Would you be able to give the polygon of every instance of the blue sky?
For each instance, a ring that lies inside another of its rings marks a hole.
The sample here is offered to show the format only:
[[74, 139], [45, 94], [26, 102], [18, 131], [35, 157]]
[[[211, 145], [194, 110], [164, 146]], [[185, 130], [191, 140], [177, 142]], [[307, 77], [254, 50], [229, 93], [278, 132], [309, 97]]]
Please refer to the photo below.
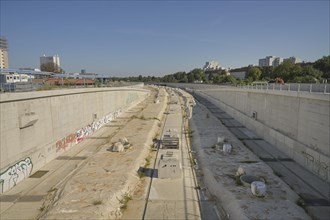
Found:
[[8, 39], [9, 47], [9, 64], [11, 68], [28, 67], [39, 67], [39, 57], [44, 54], [49, 55], [59, 54], [61, 61], [61, 67], [68, 72], [78, 72], [82, 69], [92, 72], [101, 73], [116, 76], [123, 76], [152, 75], [159, 76], [180, 71], [189, 71], [195, 68], [200, 68], [209, 60], [216, 60], [224, 67], [239, 67], [258, 63], [258, 59], [270, 55], [285, 57], [295, 56], [305, 61], [314, 61], [329, 53], [329, 1], [286, 1], [282, 0], [272, 1], [140, 1], [81, 1], [75, 0], [33, 1], [1, 0], [1, 13], [0, 34]]

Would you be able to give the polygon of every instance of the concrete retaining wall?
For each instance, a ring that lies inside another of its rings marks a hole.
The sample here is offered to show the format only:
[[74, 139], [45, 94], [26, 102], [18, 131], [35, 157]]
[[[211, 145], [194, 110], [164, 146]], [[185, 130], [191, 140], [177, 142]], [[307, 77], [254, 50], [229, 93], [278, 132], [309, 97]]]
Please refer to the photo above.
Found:
[[0, 139], [1, 143], [0, 166], [0, 193], [7, 190], [39, 169], [48, 162], [69, 149], [115, 118], [124, 110], [136, 105], [143, 100], [149, 95], [149, 91], [145, 90], [140, 87], [123, 87], [119, 88], [105, 88], [60, 90], [23, 93], [14, 93], [0, 94], [0, 110], [1, 116]]
[[[261, 137], [284, 152], [293, 159], [325, 180], [330, 182], [330, 154], [329, 131], [330, 125], [329, 121], [330, 115], [330, 108], [329, 95], [327, 94], [279, 91], [265, 91], [232, 89], [224, 88], [213, 90], [204, 90], [196, 91], [216, 104], [234, 118], [250, 129], [254, 131]], [[254, 111], [258, 115], [256, 119], [252, 117]]]

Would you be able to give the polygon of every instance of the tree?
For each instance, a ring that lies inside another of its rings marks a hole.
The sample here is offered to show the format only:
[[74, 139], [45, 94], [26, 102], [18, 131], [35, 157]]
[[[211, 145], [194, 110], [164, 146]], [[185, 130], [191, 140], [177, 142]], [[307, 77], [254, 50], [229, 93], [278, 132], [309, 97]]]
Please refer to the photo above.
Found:
[[249, 69], [248, 74], [248, 78], [250, 78], [254, 81], [258, 80], [260, 77], [262, 73], [262, 71], [257, 67], [253, 67]]
[[[188, 73], [189, 76], [189, 74], [193, 75], [189, 77], [188, 75], [188, 80], [189, 82], [193, 82], [197, 80], [198, 81], [204, 81], [202, 82], [206, 81], [206, 78], [205, 73], [202, 69], [198, 68], [196, 68], [194, 69]], [[195, 79], [192, 81], [190, 80]]]
[[261, 77], [259, 78], [263, 79], [267, 79], [268, 80], [276, 78], [274, 76], [274, 67], [272, 66], [264, 66], [266, 67], [262, 67], [261, 71], [262, 71]]
[[322, 58], [316, 61], [315, 62], [313, 66], [315, 68], [318, 70], [322, 71], [323, 72], [322, 77], [322, 78], [329, 79], [330, 79], [330, 56], [323, 56]]
[[316, 69], [309, 65], [310, 66], [306, 66], [302, 68], [302, 70], [301, 74], [304, 78], [305, 77], [309, 76], [319, 80], [319, 78], [320, 80], [323, 73], [319, 70]]
[[284, 82], [291, 81], [296, 77], [301, 76], [301, 67], [299, 64], [295, 64], [291, 61], [289, 60], [287, 60], [285, 61], [274, 69], [274, 76], [275, 78], [278, 77], [284, 80]]
[[228, 75], [229, 76], [225, 75], [218, 74], [216, 75], [215, 75], [213, 79], [213, 83], [225, 83], [236, 84], [237, 81], [235, 77]]

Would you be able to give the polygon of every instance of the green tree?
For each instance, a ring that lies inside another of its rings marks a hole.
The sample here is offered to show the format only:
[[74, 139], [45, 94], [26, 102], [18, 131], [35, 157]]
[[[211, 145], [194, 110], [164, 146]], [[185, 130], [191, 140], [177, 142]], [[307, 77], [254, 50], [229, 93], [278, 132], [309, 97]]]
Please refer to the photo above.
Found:
[[315, 62], [313, 66], [317, 69], [323, 72], [322, 77], [322, 78], [329, 79], [330, 79], [330, 56], [323, 56], [322, 58], [316, 61]]
[[192, 78], [195, 79], [191, 82], [197, 81], [195, 80], [200, 81], [204, 81], [202, 82], [206, 81], [205, 73], [202, 69], [198, 68], [196, 68], [194, 69], [188, 73], [189, 74], [187, 75], [191, 74], [194, 76], [192, 77], [190, 76], [190, 80], [189, 77], [188, 75], [188, 81], [190, 82], [191, 79], [192, 81]]
[[299, 64], [295, 64], [291, 61], [289, 60], [287, 60], [285, 61], [274, 69], [274, 76], [275, 78], [278, 77], [283, 79], [285, 83], [286, 82], [291, 81], [296, 77], [302, 76], [301, 75], [301, 67]]
[[218, 74], [214, 76], [213, 79], [213, 83], [221, 83], [232, 84], [236, 84], [237, 82], [236, 78], [232, 76], [228, 75], [228, 76], [226, 75]]
[[248, 72], [248, 76], [247, 77], [252, 79], [254, 81], [259, 80], [260, 76], [261, 76], [262, 72], [259, 67], [254, 67], [250, 68]]
[[261, 77], [259, 78], [264, 79], [270, 80], [275, 78], [274, 75], [274, 67], [272, 66], [264, 66], [266, 67], [262, 67], [261, 71], [262, 71]]
[[304, 67], [303, 66], [301, 74], [303, 77], [310, 76], [314, 78], [319, 80], [319, 78], [320, 80], [323, 73], [319, 70], [312, 67], [314, 66], [309, 65]]

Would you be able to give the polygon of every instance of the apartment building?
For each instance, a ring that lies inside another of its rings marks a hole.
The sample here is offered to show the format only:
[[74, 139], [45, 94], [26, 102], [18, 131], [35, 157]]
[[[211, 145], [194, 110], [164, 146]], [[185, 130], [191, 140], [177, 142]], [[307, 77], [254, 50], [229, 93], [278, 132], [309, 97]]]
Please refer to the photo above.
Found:
[[8, 46], [7, 41], [4, 37], [0, 37], [0, 69], [5, 69], [9, 68], [8, 55]]

